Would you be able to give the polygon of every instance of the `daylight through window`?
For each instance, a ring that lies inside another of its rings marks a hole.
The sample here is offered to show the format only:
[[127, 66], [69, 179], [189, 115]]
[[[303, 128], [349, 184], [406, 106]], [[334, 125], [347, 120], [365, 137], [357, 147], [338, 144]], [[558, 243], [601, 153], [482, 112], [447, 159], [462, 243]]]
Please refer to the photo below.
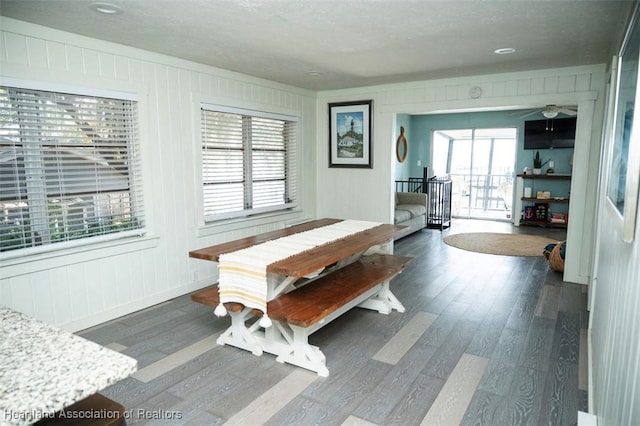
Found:
[[203, 105], [201, 118], [202, 128], [202, 168], [204, 209], [205, 221], [241, 216], [294, 207], [296, 198], [295, 163], [296, 119], [292, 117], [212, 106]]
[[31, 248], [90, 238], [110, 234], [121, 236], [142, 233], [143, 219], [139, 157], [137, 150], [137, 105], [135, 101], [68, 94], [1, 86], [0, 92], [0, 243], [2, 251]]
[[439, 176], [449, 176], [452, 181], [452, 213], [454, 217], [509, 220], [512, 214], [513, 182], [517, 143], [517, 128], [469, 128], [467, 129], [435, 130], [433, 134], [433, 173]]

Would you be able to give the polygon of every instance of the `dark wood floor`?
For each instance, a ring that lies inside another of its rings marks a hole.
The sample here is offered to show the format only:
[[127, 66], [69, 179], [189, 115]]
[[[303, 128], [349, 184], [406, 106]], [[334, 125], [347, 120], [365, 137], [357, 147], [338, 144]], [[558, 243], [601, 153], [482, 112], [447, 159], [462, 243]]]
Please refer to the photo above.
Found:
[[[499, 256], [473, 253], [446, 246], [441, 238], [449, 233], [484, 231], [535, 233], [563, 240], [565, 231], [536, 228], [514, 228], [504, 223], [456, 220], [449, 231], [426, 230], [396, 241], [395, 253], [417, 257], [415, 262], [392, 282], [392, 289], [408, 310], [405, 314], [393, 313], [387, 316], [356, 308], [315, 333], [310, 340], [324, 351], [331, 377], [321, 378], [289, 365], [277, 363], [272, 355], [257, 357], [236, 348], [215, 345], [215, 335], [228, 326], [228, 318], [217, 319], [209, 308], [190, 301], [188, 295], [81, 332], [82, 336], [138, 359], [140, 373], [105, 390], [103, 394], [123, 404], [129, 411], [128, 424], [212, 425], [228, 422], [237, 424], [304, 425], [376, 424], [381, 425], [445, 424], [510, 425], [531, 424], [576, 425], [578, 410], [587, 411], [585, 348], [587, 320], [585, 286], [563, 283], [560, 273], [550, 271], [544, 258]], [[396, 360], [385, 360], [379, 351], [392, 345], [401, 352]]]

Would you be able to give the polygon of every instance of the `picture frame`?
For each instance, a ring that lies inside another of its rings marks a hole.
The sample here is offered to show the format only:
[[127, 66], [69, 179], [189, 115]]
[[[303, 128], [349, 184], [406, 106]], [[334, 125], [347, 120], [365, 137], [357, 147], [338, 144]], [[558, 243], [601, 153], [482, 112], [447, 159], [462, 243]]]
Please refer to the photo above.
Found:
[[329, 103], [329, 167], [360, 168], [373, 168], [372, 158], [372, 131], [373, 125], [372, 121], [373, 100], [368, 100], [345, 102]]
[[609, 205], [617, 215], [619, 220], [618, 228], [623, 241], [629, 243], [633, 241], [635, 236], [640, 180], [640, 108], [640, 74], [639, 70], [640, 56], [640, 36], [639, 9], [637, 7], [622, 46], [617, 62], [617, 78], [612, 129], [612, 142], [609, 163], [609, 173], [606, 192]]

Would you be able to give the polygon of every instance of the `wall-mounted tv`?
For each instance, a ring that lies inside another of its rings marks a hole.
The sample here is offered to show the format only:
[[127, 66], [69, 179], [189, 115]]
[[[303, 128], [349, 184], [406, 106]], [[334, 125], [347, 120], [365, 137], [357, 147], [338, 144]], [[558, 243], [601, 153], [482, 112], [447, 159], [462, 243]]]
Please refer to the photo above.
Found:
[[524, 149], [544, 149], [567, 148], [573, 148], [575, 143], [576, 121], [576, 117], [564, 118], [525, 121], [524, 140]]

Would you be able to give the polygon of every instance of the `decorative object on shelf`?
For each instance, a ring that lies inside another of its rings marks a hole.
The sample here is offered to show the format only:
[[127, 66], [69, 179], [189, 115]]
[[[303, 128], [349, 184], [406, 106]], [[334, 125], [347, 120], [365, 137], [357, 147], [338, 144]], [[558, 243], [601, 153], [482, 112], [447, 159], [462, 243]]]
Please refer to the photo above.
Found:
[[551, 223], [555, 223], [566, 224], [568, 223], [568, 214], [558, 213], [553, 213], [551, 217]]
[[329, 103], [329, 167], [372, 168], [372, 100], [334, 103]]
[[554, 169], [554, 161], [550, 160], [549, 162], [548, 160], [548, 167], [546, 173], [549, 174], [553, 174], [555, 172]]
[[537, 175], [541, 174], [541, 171], [542, 167], [549, 161], [547, 161], [543, 163], [541, 159], [539, 151], [536, 151], [535, 158], [534, 156], [533, 163], [533, 175]]
[[548, 191], [537, 191], [536, 199], [551, 199], [551, 193]]
[[526, 221], [535, 221], [535, 207], [533, 206], [526, 206], [524, 207], [523, 220]]
[[[566, 196], [559, 196], [545, 189], [539, 190], [535, 186], [554, 181], [571, 181], [571, 175], [567, 174], [549, 174], [531, 175], [519, 174], [517, 177], [517, 186], [519, 193], [523, 195], [517, 199], [515, 208], [522, 213], [513, 223], [517, 226], [523, 225], [528, 226], [537, 226], [557, 228], [567, 228], [568, 224], [568, 214], [564, 212], [568, 209], [570, 198], [568, 191]], [[536, 215], [537, 207], [541, 204], [548, 205], [546, 215], [541, 211]], [[523, 186], [525, 181], [529, 183], [528, 187]], [[559, 187], [553, 191], [562, 191]], [[553, 205], [554, 211], [550, 211]]]
[[547, 203], [535, 203], [534, 208], [535, 206], [535, 215], [536, 221], [543, 222], [549, 222], [549, 204]]
[[405, 130], [402, 125], [400, 128], [400, 135], [397, 139], [396, 144], [396, 155], [397, 159], [400, 163], [404, 162], [407, 156], [408, 150], [408, 143], [406, 138], [404, 134]]

